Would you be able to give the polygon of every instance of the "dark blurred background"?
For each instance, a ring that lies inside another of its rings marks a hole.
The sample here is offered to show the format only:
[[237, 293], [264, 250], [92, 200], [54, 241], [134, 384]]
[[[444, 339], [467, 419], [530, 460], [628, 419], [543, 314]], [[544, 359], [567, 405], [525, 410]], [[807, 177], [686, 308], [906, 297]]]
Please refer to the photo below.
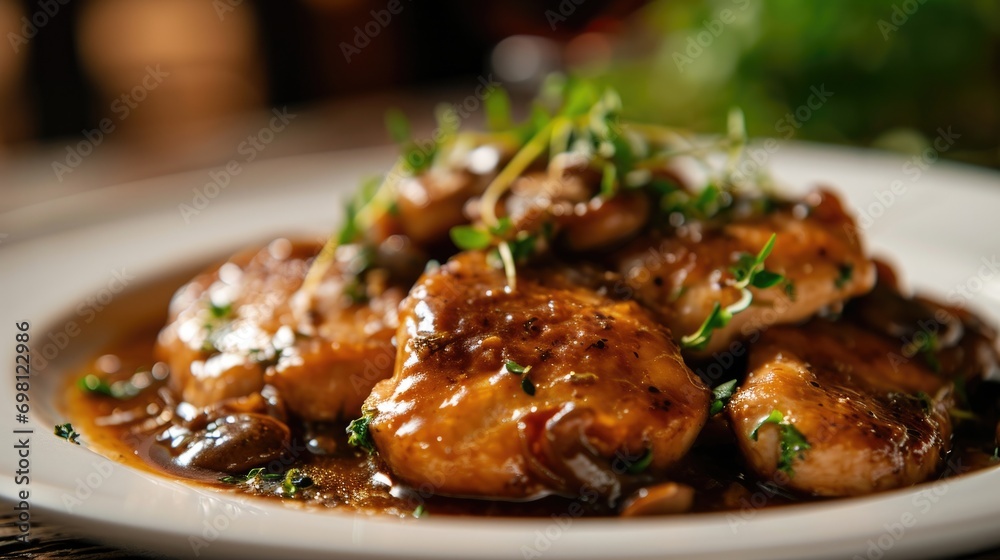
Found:
[[[479, 78], [494, 77], [523, 101], [549, 70], [571, 70], [618, 86], [630, 115], [708, 132], [722, 130], [728, 106], [742, 106], [752, 135], [878, 147], [917, 153], [948, 127], [961, 137], [944, 157], [1000, 168], [1000, 3], [995, 1], [843, 0], [837, 2], [721, 0], [604, 1], [600, 0], [499, 1], [333, 0], [0, 0], [0, 182], [79, 188], [219, 163], [229, 158], [249, 130], [258, 130], [272, 108], [288, 107], [298, 120], [263, 157], [386, 143], [381, 113], [392, 104], [416, 117], [418, 130], [431, 121], [435, 101], [458, 102], [473, 92]], [[87, 151], [89, 141], [94, 152], [73, 160], [72, 151]]]

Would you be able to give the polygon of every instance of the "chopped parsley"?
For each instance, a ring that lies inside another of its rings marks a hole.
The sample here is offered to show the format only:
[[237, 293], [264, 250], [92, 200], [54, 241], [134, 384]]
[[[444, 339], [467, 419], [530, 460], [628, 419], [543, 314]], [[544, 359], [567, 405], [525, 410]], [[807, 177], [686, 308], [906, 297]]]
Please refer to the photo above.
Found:
[[926, 363], [934, 373], [941, 373], [942, 367], [939, 359], [937, 355], [937, 351], [939, 347], [939, 343], [936, 334], [932, 333], [926, 333], [926, 335], [917, 349], [922, 355]]
[[797, 298], [797, 294], [795, 286], [793, 282], [787, 279], [784, 285], [784, 292], [789, 299], [794, 302]]
[[920, 403], [924, 414], [929, 414], [933, 409], [934, 400], [926, 393], [921, 391], [914, 396]]
[[811, 446], [805, 437], [793, 424], [786, 422], [782, 413], [775, 408], [770, 414], [759, 422], [749, 435], [752, 440], [757, 441], [759, 429], [766, 424], [776, 424], [780, 430], [780, 456], [777, 464], [777, 468], [790, 476], [794, 476], [792, 465], [796, 459], [801, 460], [804, 456], [805, 451], [809, 450]]
[[653, 456], [652, 448], [647, 447], [642, 455], [635, 462], [628, 465], [627, 470], [630, 474], [639, 474], [648, 469], [652, 462]]
[[852, 263], [843, 263], [838, 266], [838, 274], [834, 282], [837, 289], [843, 289], [853, 277], [854, 267]]
[[75, 444], [79, 445], [79, 441], [77, 441], [81, 434], [75, 431], [71, 423], [66, 423], [64, 424], [56, 425], [54, 429], [54, 435]]
[[420, 518], [424, 517], [429, 516], [429, 512], [427, 512], [423, 504], [419, 504], [413, 511], [411, 515], [415, 518]]
[[291, 497], [295, 496], [301, 489], [312, 486], [313, 480], [299, 469], [294, 468], [287, 470], [282, 482], [282, 489], [284, 494]]
[[121, 400], [128, 400], [140, 394], [143, 390], [152, 386], [151, 372], [144, 370], [140, 370], [127, 380], [120, 380], [110, 383], [96, 374], [88, 374], [80, 378], [77, 383], [78, 388], [86, 393], [106, 396]]
[[210, 315], [216, 319], [220, 319], [228, 317], [232, 312], [232, 305], [230, 302], [220, 305], [213, 301], [209, 301], [209, 307]]
[[230, 475], [219, 477], [219, 481], [228, 484], [240, 484], [263, 483], [273, 487], [276, 493], [280, 488], [280, 494], [284, 496], [293, 497], [302, 489], [312, 486], [314, 482], [311, 478], [301, 470], [296, 468], [289, 469], [286, 473], [269, 473], [263, 468], [253, 468], [245, 475]]
[[736, 265], [730, 269], [733, 276], [730, 286], [739, 290], [742, 296], [738, 301], [724, 308], [718, 301], [714, 302], [712, 309], [698, 330], [681, 338], [682, 348], [700, 350], [707, 346], [715, 330], [727, 326], [734, 315], [747, 309], [751, 303], [753, 296], [748, 287], [766, 289], [776, 285], [784, 280], [784, 276], [764, 269], [764, 262], [773, 249], [777, 235], [773, 233], [757, 255], [742, 254], [738, 257]]
[[709, 412], [710, 416], [713, 416], [721, 412], [732, 396], [737, 382], [734, 378], [733, 380], [723, 383], [713, 389], [713, 395], [714, 399], [711, 404]]
[[351, 421], [346, 430], [348, 436], [348, 444], [352, 446], [357, 447], [365, 451], [370, 455], [375, 452], [375, 447], [370, 434], [370, 423], [374, 416], [369, 412], [365, 412], [362, 417]]

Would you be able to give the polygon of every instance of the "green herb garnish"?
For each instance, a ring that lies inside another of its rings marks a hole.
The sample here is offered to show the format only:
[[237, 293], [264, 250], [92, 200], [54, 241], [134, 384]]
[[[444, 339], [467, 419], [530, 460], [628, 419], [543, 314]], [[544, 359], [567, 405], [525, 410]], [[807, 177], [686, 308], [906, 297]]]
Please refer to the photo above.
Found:
[[293, 468], [286, 473], [282, 482], [282, 488], [285, 495], [292, 496], [296, 495], [301, 489], [312, 486], [313, 480], [299, 469]]
[[411, 515], [415, 518], [419, 518], [428, 516], [430, 514], [426, 510], [423, 504], [419, 504], [413, 511]]
[[735, 266], [730, 269], [734, 276], [736, 281], [733, 287], [743, 289], [751, 286], [761, 289], [766, 289], [779, 283], [785, 279], [782, 275], [765, 270], [763, 264], [772, 251], [776, 240], [776, 234], [773, 233], [755, 257], [745, 253], [740, 255]]
[[506, 360], [505, 367], [508, 372], [516, 374], [521, 375], [525, 373], [531, 369], [531, 366], [525, 367], [511, 360]]
[[852, 263], [843, 263], [838, 266], [838, 274], [834, 282], [837, 289], [843, 289], [851, 280], [853, 276], [854, 267]]
[[492, 234], [484, 228], [482, 228], [466, 225], [452, 227], [450, 231], [450, 236], [454, 244], [461, 250], [477, 250], [484, 249], [490, 246], [493, 238]]
[[639, 474], [648, 469], [653, 459], [653, 455], [652, 448], [647, 447], [641, 457], [633, 463], [627, 466], [627, 471], [631, 474]]
[[713, 416], [721, 412], [733, 394], [737, 381], [735, 378], [733, 380], [723, 383], [713, 389], [713, 395], [714, 399], [711, 404], [709, 414]]
[[365, 451], [370, 455], [375, 452], [375, 447], [370, 434], [370, 423], [374, 416], [369, 412], [365, 412], [362, 417], [351, 421], [346, 430], [348, 436], [348, 444], [352, 446], [357, 447]]
[[313, 480], [299, 469], [295, 468], [290, 469], [285, 473], [269, 473], [263, 468], [258, 467], [248, 471], [246, 475], [229, 475], [220, 477], [218, 481], [228, 484], [250, 484], [256, 481], [272, 483], [265, 488], [281, 489], [281, 495], [293, 497], [302, 489], [312, 486]]
[[230, 302], [220, 305], [213, 301], [209, 301], [209, 310], [212, 317], [216, 319], [221, 319], [229, 316], [232, 312], [232, 305]]
[[773, 249], [776, 239], [776, 233], [772, 235], [755, 257], [744, 253], [738, 257], [736, 265], [730, 269], [735, 278], [729, 284], [740, 291], [742, 297], [736, 302], [723, 308], [719, 302], [715, 302], [711, 311], [697, 331], [681, 338], [682, 348], [701, 350], [707, 346], [715, 330], [727, 326], [735, 314], [743, 311], [749, 307], [753, 297], [750, 286], [760, 289], [770, 288], [784, 280], [784, 276], [764, 269], [764, 262]]
[[796, 301], [797, 295], [796, 289], [794, 284], [791, 280], [786, 280], [784, 287], [784, 292], [788, 298], [792, 301]]
[[771, 413], [757, 424], [750, 434], [752, 440], [757, 441], [759, 429], [766, 424], [776, 424], [780, 430], [780, 455], [777, 468], [790, 476], [794, 475], [792, 467], [793, 461], [804, 458], [804, 452], [811, 448], [805, 436], [792, 424], [785, 421], [782, 413], [775, 408]]
[[248, 483], [258, 478], [265, 480], [278, 480], [284, 477], [280, 474], [266, 473], [264, 468], [253, 468], [245, 475], [239, 476], [228, 475], [219, 478], [219, 481], [228, 484], [235, 484]]
[[937, 355], [937, 351], [939, 347], [939, 343], [936, 334], [932, 333], [927, 333], [921, 345], [917, 349], [922, 355], [926, 363], [934, 373], [941, 373], [942, 369], [941, 363]]
[[534, 396], [536, 392], [536, 388], [534, 384], [529, 377], [526, 375], [522, 377], [521, 386], [523, 391], [530, 396]]
[[140, 371], [127, 380], [121, 380], [110, 383], [95, 374], [88, 374], [80, 378], [77, 383], [77, 386], [86, 393], [103, 395], [115, 398], [121, 400], [126, 400], [134, 397], [141, 393], [143, 388], [151, 386], [147, 378], [142, 388], [136, 385], [136, 378], [139, 376], [147, 376], [150, 372]]
[[402, 112], [397, 109], [392, 109], [386, 113], [385, 119], [386, 127], [392, 140], [400, 146], [405, 167], [410, 174], [416, 175], [430, 167], [437, 152], [438, 147], [437, 143], [430, 143], [428, 148], [424, 148], [413, 139], [410, 125], [408, 120]]
[[64, 424], [56, 425], [54, 429], [54, 435], [75, 444], [79, 445], [78, 439], [81, 435], [80, 433], [76, 432], [71, 423], [66, 423]]
[[484, 108], [487, 128], [493, 132], [508, 130], [513, 128], [510, 99], [506, 91], [501, 88], [496, 88], [493, 92], [486, 96], [484, 100]]
[[933, 409], [934, 400], [926, 393], [921, 391], [916, 393], [915, 398], [920, 402], [922, 409], [925, 414], [929, 414]]
[[505, 363], [505, 369], [510, 373], [522, 376], [521, 377], [521, 387], [524, 392], [530, 396], [534, 396], [536, 389], [534, 384], [530, 379], [528, 375], [532, 368], [532, 366], [522, 366], [512, 360], [507, 360]]

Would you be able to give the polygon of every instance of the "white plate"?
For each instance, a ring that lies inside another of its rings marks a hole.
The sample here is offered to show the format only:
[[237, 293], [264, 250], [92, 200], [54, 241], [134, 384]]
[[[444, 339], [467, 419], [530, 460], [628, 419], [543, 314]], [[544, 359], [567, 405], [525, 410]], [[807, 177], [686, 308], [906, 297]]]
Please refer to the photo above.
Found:
[[[520, 520], [429, 518], [404, 521], [333, 511], [309, 512], [193, 486], [128, 468], [51, 436], [52, 425], [64, 420], [55, 406], [57, 390], [65, 371], [107, 338], [110, 325], [129, 326], [129, 311], [142, 309], [142, 285], [209, 258], [279, 234], [326, 231], [340, 216], [340, 203], [361, 175], [387, 168], [392, 154], [376, 150], [280, 160], [250, 166], [186, 224], [178, 208], [209, 180], [207, 171], [161, 178], [146, 184], [149, 199], [121, 198], [135, 189], [117, 188], [27, 211], [4, 226], [10, 236], [0, 247], [4, 304], [0, 363], [13, 364], [15, 322], [30, 321], [34, 355], [52, 354], [68, 320], [81, 327], [44, 371], [35, 371], [32, 384], [30, 485], [15, 486], [15, 439], [8, 429], [0, 454], [3, 496], [13, 498], [19, 490], [29, 489], [31, 511], [43, 510], [91, 537], [180, 556], [263, 558], [277, 557], [576, 558], [703, 558], [912, 557], [954, 554], [998, 544], [1000, 469], [991, 469], [950, 481], [863, 498], [774, 509], [636, 520], [574, 520], [567, 518]], [[995, 320], [1000, 317], [1000, 275], [983, 262], [993, 263], [1000, 226], [994, 215], [1000, 208], [1000, 176], [990, 171], [937, 162], [917, 175], [902, 157], [875, 152], [787, 143], [769, 158], [780, 181], [803, 188], [820, 183], [837, 186], [851, 206], [874, 217], [867, 231], [877, 252], [892, 255], [912, 284], [946, 297], [958, 284], [974, 291], [965, 303]], [[3, 385], [5, 423], [15, 427], [12, 373]], [[88, 324], [88, 298], [102, 295], [117, 300]], [[135, 276], [124, 293], [114, 294], [113, 273]]]

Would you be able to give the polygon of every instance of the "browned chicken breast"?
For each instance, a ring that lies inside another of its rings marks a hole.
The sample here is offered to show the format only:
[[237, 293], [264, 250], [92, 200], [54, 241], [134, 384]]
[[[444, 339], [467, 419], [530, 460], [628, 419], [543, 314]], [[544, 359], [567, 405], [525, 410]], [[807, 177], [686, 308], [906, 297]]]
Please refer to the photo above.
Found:
[[633, 471], [661, 472], [685, 454], [706, 420], [709, 391], [684, 364], [668, 332], [635, 302], [612, 300], [600, 286], [604, 275], [584, 268], [547, 267], [537, 270], [519, 269], [517, 291], [507, 290], [503, 271], [493, 267], [484, 253], [474, 252], [459, 254], [443, 266], [424, 275], [401, 305], [397, 365], [393, 378], [378, 383], [365, 405], [371, 436], [383, 460], [401, 480], [416, 487], [430, 487], [438, 494], [514, 500], [529, 499], [552, 493], [577, 496], [584, 488], [614, 502]]
[[826, 191], [816, 191], [799, 203], [779, 202], [769, 211], [753, 211], [741, 218], [738, 202], [733, 216], [707, 223], [692, 221], [677, 228], [671, 235], [653, 234], [638, 239], [613, 256], [614, 267], [624, 276], [626, 284], [615, 289], [617, 295], [631, 296], [655, 310], [677, 338], [696, 332], [717, 301], [724, 307], [741, 300], [740, 291], [731, 286], [733, 275], [731, 269], [742, 254], [756, 255], [775, 233], [776, 242], [766, 262], [766, 269], [783, 275], [787, 282], [764, 290], [753, 288], [753, 305], [735, 316], [726, 327], [716, 330], [704, 350], [706, 354], [726, 349], [734, 340], [747, 337], [764, 327], [776, 324], [799, 322], [823, 310], [837, 309], [845, 300], [871, 290], [875, 280], [874, 267], [861, 246], [854, 224], [834, 195]]
[[771, 328], [751, 347], [747, 377], [725, 407], [739, 445], [750, 466], [762, 477], [776, 479], [794, 490], [824, 496], [857, 495], [919, 483], [936, 472], [943, 456], [949, 449], [952, 428], [948, 411], [952, 404], [950, 385], [917, 361], [897, 363], [890, 356], [900, 348], [881, 336], [848, 324], [815, 320], [804, 326]]
[[278, 240], [261, 250], [246, 252], [199, 276], [178, 291], [171, 304], [170, 321], [159, 335], [157, 352], [170, 367], [173, 387], [186, 402], [200, 408], [258, 392], [268, 383], [274, 386], [290, 412], [306, 420], [331, 420], [358, 416], [361, 405], [375, 382], [391, 375], [395, 353], [391, 340], [397, 325], [396, 309], [405, 289], [389, 285], [384, 275], [369, 275], [361, 281], [351, 272], [360, 256], [354, 246], [341, 247], [334, 265], [330, 267], [304, 312], [295, 312], [292, 303], [313, 258], [319, 252], [319, 245]]

